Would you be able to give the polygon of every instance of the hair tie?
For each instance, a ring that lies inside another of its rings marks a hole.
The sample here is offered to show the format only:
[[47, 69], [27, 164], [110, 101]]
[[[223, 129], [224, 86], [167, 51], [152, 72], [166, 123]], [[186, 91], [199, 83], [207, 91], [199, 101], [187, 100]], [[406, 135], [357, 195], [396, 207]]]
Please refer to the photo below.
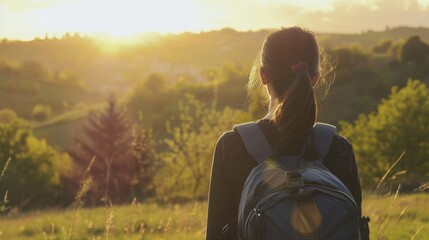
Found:
[[309, 67], [307, 63], [302, 61], [302, 62], [299, 63], [295, 65], [291, 66], [291, 69], [294, 74], [295, 74], [300, 70], [307, 70], [308, 72]]

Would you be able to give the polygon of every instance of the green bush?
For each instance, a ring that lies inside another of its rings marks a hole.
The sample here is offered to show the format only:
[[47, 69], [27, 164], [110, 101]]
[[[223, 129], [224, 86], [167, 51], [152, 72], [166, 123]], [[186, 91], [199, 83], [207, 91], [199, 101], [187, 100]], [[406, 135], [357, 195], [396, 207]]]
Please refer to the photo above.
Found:
[[7, 191], [8, 206], [24, 209], [35, 207], [47, 206], [56, 202], [58, 196], [62, 196], [61, 183], [60, 179], [61, 174], [65, 172], [70, 164], [69, 158], [66, 154], [62, 154], [50, 146], [43, 140], [39, 140], [33, 136], [29, 127], [23, 123], [17, 121], [8, 124], [0, 123], [0, 169], [4, 170], [7, 160], [10, 158], [8, 166], [0, 182], [0, 196], [5, 196]]
[[404, 88], [393, 87], [390, 95], [387, 99], [383, 100], [378, 107], [377, 112], [373, 112], [367, 115], [361, 114], [354, 123], [341, 122], [342, 130], [342, 134], [348, 137], [353, 144], [355, 152], [358, 162], [361, 180], [366, 187], [373, 186], [379, 182], [383, 176], [397, 159], [404, 150], [405, 154], [391, 172], [390, 178], [399, 172], [407, 174], [401, 178], [400, 182], [422, 182], [429, 177], [429, 132], [429, 90], [426, 85], [417, 80], [409, 80]]
[[388, 52], [388, 51], [392, 45], [392, 41], [388, 39], [381, 39], [372, 49], [373, 53], [384, 53]]
[[45, 105], [41, 104], [38, 104], [33, 107], [32, 115], [33, 119], [40, 121], [46, 120], [46, 119], [50, 118], [52, 114], [52, 110], [51, 110], [50, 106]]
[[1, 109], [0, 112], [0, 123], [9, 123], [16, 119], [18, 119], [18, 117], [15, 111], [11, 110], [13, 109], [5, 108], [7, 109]]

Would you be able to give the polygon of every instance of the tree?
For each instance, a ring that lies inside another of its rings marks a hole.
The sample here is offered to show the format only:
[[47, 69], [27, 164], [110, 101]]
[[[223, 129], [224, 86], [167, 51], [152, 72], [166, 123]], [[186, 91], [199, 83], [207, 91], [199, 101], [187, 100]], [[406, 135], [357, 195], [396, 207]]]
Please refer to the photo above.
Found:
[[51, 110], [50, 106], [41, 104], [38, 104], [34, 106], [32, 112], [32, 117], [37, 120], [40, 121], [46, 120], [46, 119], [50, 118], [52, 114], [52, 110]]
[[420, 37], [418, 36], [413, 36], [408, 39], [404, 44], [402, 49], [401, 58], [403, 62], [408, 63], [420, 64], [424, 62], [426, 58], [429, 54], [429, 45], [428, 45], [421, 41]]
[[26, 209], [36, 207], [50, 206], [60, 200], [59, 197], [66, 197], [62, 189], [61, 176], [67, 172], [70, 166], [70, 160], [68, 156], [59, 152], [47, 144], [44, 140], [40, 140], [34, 137], [29, 126], [22, 122], [15, 121], [7, 124], [0, 123], [0, 172], [4, 169], [8, 159], [11, 159], [0, 182], [0, 197], [7, 195], [8, 205], [13, 208]]
[[168, 89], [165, 84], [165, 80], [163, 76], [159, 74], [153, 73], [148, 76], [144, 81], [140, 82], [135, 86], [134, 86], [132, 91], [129, 95], [127, 99], [127, 107], [130, 111], [130, 113], [134, 113], [136, 119], [138, 118], [137, 114], [143, 113], [146, 118], [145, 120], [152, 122], [151, 126], [156, 130], [163, 126], [158, 126], [166, 120], [161, 117], [167, 113], [167, 111], [172, 109], [168, 109], [170, 103], [175, 101], [176, 92], [166, 90]]
[[111, 202], [116, 203], [130, 202], [133, 189], [133, 181], [137, 180], [138, 166], [132, 152], [132, 143], [131, 126], [126, 119], [125, 112], [117, 107], [116, 98], [112, 95], [108, 100], [108, 105], [104, 112], [89, 114], [88, 123], [83, 129], [85, 136], [77, 140], [78, 149], [69, 152], [74, 160], [75, 167], [78, 174], [72, 178], [71, 182], [75, 187], [78, 186], [84, 172], [92, 158], [96, 158], [89, 172], [92, 182], [87, 198], [91, 205], [103, 203], [108, 204]]
[[391, 60], [395, 60], [400, 61], [401, 59], [403, 46], [405, 42], [403, 42], [405, 41], [401, 39], [397, 41], [390, 47], [390, 48], [389, 52]]
[[388, 52], [388, 51], [392, 45], [392, 41], [388, 39], [381, 39], [372, 49], [372, 51], [375, 53], [384, 53]]
[[147, 92], [148, 91], [154, 93], [161, 91], [164, 87], [165, 89], [165, 81], [164, 77], [160, 74], [158, 73], [151, 73], [144, 82], [143, 86]]
[[157, 189], [158, 197], [166, 199], [196, 199], [205, 198], [207, 194], [210, 176], [210, 169], [216, 140], [221, 136], [222, 132], [229, 130], [237, 123], [250, 120], [249, 114], [239, 110], [234, 110], [230, 108], [225, 108], [221, 111], [216, 110], [215, 105], [208, 106], [191, 95], [187, 95], [184, 101], [179, 101], [179, 114], [167, 124], [167, 136], [161, 141], [163, 150], [158, 156], [162, 165], [156, 177]]
[[155, 143], [153, 140], [153, 135], [151, 131], [147, 131], [143, 129], [135, 129], [133, 136], [133, 155], [136, 161], [137, 165], [137, 173], [136, 178], [133, 182], [134, 188], [136, 191], [135, 195], [142, 200], [155, 197], [156, 195], [156, 190], [154, 180], [155, 176], [157, 172], [157, 167], [155, 163], [154, 158]]
[[402, 178], [402, 182], [419, 182], [423, 181], [429, 177], [429, 163], [427, 160], [429, 157], [429, 120], [429, 90], [427, 86], [417, 80], [409, 80], [404, 88], [393, 87], [390, 96], [386, 99], [382, 101], [378, 108], [377, 112], [373, 112], [367, 115], [362, 114], [354, 123], [341, 122], [342, 130], [342, 134], [348, 137], [353, 144], [359, 167], [362, 183], [367, 187], [373, 186], [380, 181], [381, 178], [404, 150], [405, 154], [395, 167], [393, 173], [404, 171], [408, 173]]
[[364, 48], [360, 45], [348, 45], [350, 46], [339, 48], [329, 52], [329, 55], [331, 55], [337, 58], [337, 63], [338, 63], [336, 67], [337, 70], [350, 71], [360, 68], [366, 67], [369, 63], [370, 57], [370, 55], [366, 53]]

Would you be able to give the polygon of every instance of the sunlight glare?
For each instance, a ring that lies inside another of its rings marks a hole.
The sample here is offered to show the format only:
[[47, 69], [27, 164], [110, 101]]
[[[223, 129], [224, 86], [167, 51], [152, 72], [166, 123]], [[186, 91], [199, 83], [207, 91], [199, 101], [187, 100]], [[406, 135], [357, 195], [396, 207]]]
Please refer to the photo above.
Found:
[[[178, 33], [184, 31], [200, 31], [209, 27], [204, 20], [204, 15], [201, 10], [199, 5], [194, 3], [195, 0], [178, 0], [174, 1], [166, 0], [160, 0], [152, 1], [144, 0], [140, 1], [132, 0], [113, 1], [97, 0], [65, 0], [61, 1], [57, 1], [49, 7], [44, 7], [28, 9], [24, 9], [17, 6], [5, 8], [0, 12], [14, 17], [19, 25], [34, 26], [26, 31], [16, 32], [17, 27], [5, 25], [4, 31], [3, 35], [11, 35], [20, 38], [32, 35], [43, 37], [46, 33], [60, 36], [68, 32], [73, 33], [78, 32], [84, 34], [107, 34], [114, 37], [131, 37], [137, 33], [147, 32], [172, 33]], [[1, 1], [0, 3], [0, 11], [2, 8]]]

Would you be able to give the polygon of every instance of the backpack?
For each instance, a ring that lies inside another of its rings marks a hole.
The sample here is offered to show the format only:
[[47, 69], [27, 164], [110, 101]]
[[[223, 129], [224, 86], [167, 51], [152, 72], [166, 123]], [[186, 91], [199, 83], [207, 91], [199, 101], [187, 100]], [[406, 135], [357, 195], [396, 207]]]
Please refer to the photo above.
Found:
[[243, 188], [239, 205], [237, 233], [240, 240], [260, 240], [343, 239], [353, 240], [360, 239], [359, 223], [360, 218], [356, 204], [351, 193], [345, 185], [323, 165], [323, 160], [329, 149], [336, 130], [335, 126], [317, 122], [314, 127], [308, 144], [315, 152], [317, 159], [309, 160], [303, 157], [305, 149], [298, 156], [282, 156], [275, 159], [267, 159], [272, 154], [273, 150], [256, 122], [235, 125], [234, 129], [241, 137], [249, 154], [258, 164], [250, 173]]

